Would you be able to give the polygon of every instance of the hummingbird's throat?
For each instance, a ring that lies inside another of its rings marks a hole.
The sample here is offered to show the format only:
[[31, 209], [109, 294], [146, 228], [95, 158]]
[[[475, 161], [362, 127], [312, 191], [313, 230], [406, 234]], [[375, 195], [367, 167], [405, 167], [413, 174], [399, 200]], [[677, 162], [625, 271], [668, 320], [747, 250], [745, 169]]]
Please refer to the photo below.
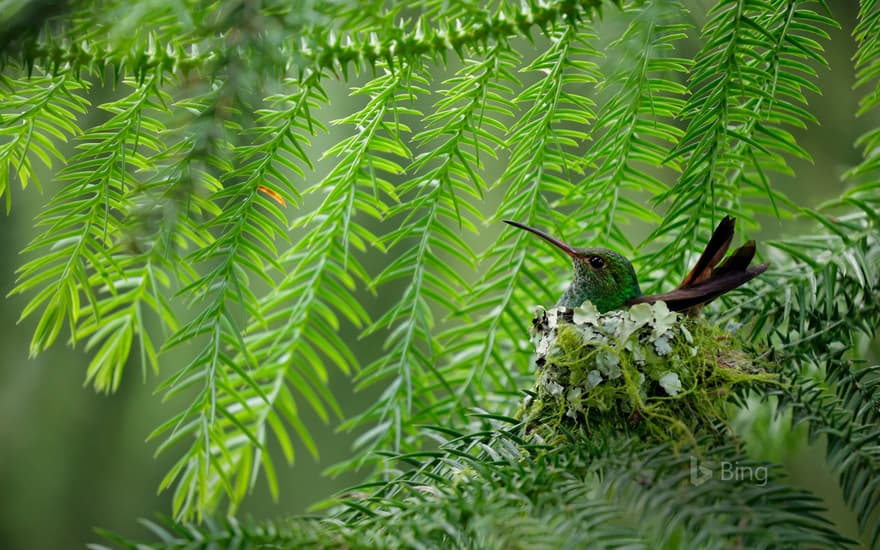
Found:
[[626, 297], [619, 293], [593, 292], [587, 285], [575, 283], [571, 284], [557, 303], [557, 307], [564, 307], [571, 308], [580, 307], [585, 301], [589, 300], [597, 309], [601, 313], [603, 313], [624, 307], [627, 300], [631, 297]]

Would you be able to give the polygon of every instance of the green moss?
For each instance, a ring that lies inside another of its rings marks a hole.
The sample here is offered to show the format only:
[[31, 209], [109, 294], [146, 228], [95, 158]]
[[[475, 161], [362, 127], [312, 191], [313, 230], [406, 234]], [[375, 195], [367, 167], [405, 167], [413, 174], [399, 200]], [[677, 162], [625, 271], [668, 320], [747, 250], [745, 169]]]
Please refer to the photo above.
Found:
[[581, 426], [590, 434], [598, 430], [634, 430], [649, 437], [678, 441], [692, 439], [695, 432], [711, 427], [724, 420], [726, 398], [736, 385], [773, 381], [772, 375], [764, 373], [750, 359], [734, 336], [702, 320], [670, 312], [664, 303], [635, 305], [631, 309], [600, 314], [588, 301], [584, 307], [572, 309], [560, 308], [538, 312], [534, 320], [533, 338], [537, 354], [537, 374], [533, 397], [526, 400], [520, 410], [520, 416], [531, 421], [533, 427], [554, 432], [560, 427]]

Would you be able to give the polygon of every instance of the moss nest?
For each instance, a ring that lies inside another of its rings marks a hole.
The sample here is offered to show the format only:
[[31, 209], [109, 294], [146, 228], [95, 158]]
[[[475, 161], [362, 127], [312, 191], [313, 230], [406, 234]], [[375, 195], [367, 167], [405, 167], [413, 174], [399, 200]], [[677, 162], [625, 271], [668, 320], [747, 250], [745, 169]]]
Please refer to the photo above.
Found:
[[649, 436], [676, 441], [692, 439], [695, 431], [714, 426], [725, 418], [725, 399], [737, 385], [772, 381], [773, 377], [757, 366], [733, 335], [697, 317], [690, 317], [669, 311], [665, 303], [639, 304], [628, 309], [601, 314], [587, 301], [581, 308], [539, 309], [533, 321], [533, 339], [537, 354], [537, 373], [535, 387], [520, 409], [520, 416], [531, 422], [533, 427], [556, 428], [580, 424], [589, 433], [599, 430], [637, 430]]

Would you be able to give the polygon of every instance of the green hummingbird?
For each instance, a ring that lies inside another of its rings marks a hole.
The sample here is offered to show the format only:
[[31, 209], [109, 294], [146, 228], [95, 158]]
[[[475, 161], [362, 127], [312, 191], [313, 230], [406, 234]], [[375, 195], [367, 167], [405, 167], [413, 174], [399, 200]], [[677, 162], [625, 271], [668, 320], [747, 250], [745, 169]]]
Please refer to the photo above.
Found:
[[676, 290], [661, 294], [643, 295], [633, 266], [623, 255], [608, 249], [596, 247], [582, 248], [573, 247], [542, 231], [511, 220], [503, 220], [509, 224], [536, 234], [563, 251], [573, 259], [574, 275], [572, 282], [556, 305], [572, 308], [581, 305], [589, 299], [601, 313], [637, 304], [664, 301], [671, 311], [685, 311], [693, 315], [705, 304], [721, 295], [742, 285], [765, 271], [768, 263], [749, 267], [755, 253], [755, 241], [748, 241], [721, 262], [733, 239], [736, 219], [726, 215], [717, 226], [708, 244], [695, 265]]

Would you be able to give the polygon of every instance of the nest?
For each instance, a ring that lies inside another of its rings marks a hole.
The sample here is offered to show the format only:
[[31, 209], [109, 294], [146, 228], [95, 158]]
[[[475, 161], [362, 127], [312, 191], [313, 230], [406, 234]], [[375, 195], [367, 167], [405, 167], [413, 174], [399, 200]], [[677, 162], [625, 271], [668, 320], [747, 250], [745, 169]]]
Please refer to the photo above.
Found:
[[581, 308], [539, 309], [534, 317], [532, 335], [536, 350], [537, 373], [535, 387], [520, 409], [520, 416], [537, 425], [553, 428], [565, 424], [582, 426], [589, 432], [601, 429], [635, 429], [663, 439], [691, 438], [696, 430], [718, 425], [724, 419], [727, 399], [735, 387], [772, 380], [772, 376], [761, 371], [732, 334], [711, 325], [704, 320], [669, 311], [665, 303], [639, 304], [627, 309], [602, 314], [587, 301]]

